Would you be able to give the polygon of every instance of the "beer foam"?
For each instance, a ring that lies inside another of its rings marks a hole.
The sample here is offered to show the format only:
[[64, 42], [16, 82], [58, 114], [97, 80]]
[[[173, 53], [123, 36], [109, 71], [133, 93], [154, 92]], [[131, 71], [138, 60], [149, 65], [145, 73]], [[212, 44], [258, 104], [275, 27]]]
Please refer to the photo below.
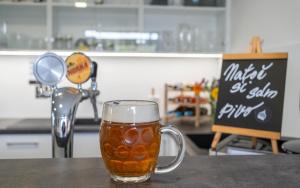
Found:
[[109, 122], [128, 123], [143, 123], [157, 121], [160, 119], [159, 114], [158, 104], [157, 103], [152, 101], [134, 100], [118, 100], [114, 101], [109, 101], [104, 103], [102, 115], [102, 120], [109, 121]]

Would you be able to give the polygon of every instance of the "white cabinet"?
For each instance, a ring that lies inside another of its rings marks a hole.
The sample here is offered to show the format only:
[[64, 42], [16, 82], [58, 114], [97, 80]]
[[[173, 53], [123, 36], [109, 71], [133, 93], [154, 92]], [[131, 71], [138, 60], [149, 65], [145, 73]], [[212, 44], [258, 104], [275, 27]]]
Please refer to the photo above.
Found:
[[[7, 159], [30, 158], [52, 158], [52, 143], [51, 139], [52, 139], [50, 134], [0, 134], [0, 159]], [[87, 157], [100, 157], [100, 150], [98, 138], [98, 133], [74, 133], [74, 147], [73, 152], [74, 158]]]
[[52, 154], [51, 153], [51, 135], [49, 134], [30, 134], [32, 135], [26, 134], [1, 134], [0, 137], [0, 159], [4, 159], [33, 158], [50, 158]]
[[[32, 158], [52, 158], [52, 151], [51, 147], [52, 143], [50, 134], [0, 134], [0, 159], [9, 159]], [[74, 133], [74, 145], [73, 154], [74, 158], [79, 158], [100, 157], [99, 137], [98, 133]], [[175, 142], [171, 137], [167, 135], [163, 135], [162, 138], [160, 152], [160, 156], [173, 156], [177, 155], [177, 146]]]
[[[79, 1], [71, 0], [49, 0], [42, 2], [13, 2], [10, 0], [0, 1], [0, 45], [0, 49], [48, 49], [73, 50], [81, 44], [88, 48], [78, 48], [94, 51], [111, 51], [118, 52], [122, 51], [157, 52], [193, 52], [197, 53], [206, 52], [223, 52], [227, 48], [229, 39], [228, 27], [229, 23], [229, 0], [224, 0], [226, 6], [196, 7], [191, 7], [180, 5], [170, 5], [166, 6], [146, 4], [143, 0], [129, 1], [118, 1], [118, 4], [113, 4], [106, 0], [104, 4], [96, 4], [91, 0]], [[84, 6], [78, 7], [75, 2], [87, 3]], [[187, 49], [182, 49], [182, 42], [184, 46], [190, 47]]]

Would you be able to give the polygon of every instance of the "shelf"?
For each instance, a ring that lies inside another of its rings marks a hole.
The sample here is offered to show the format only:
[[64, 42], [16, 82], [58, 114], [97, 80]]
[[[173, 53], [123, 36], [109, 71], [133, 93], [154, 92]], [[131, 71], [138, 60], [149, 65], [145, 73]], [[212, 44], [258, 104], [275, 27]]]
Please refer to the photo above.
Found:
[[181, 92], [193, 92], [193, 89], [181, 88], [183, 89], [174, 89], [170, 87], [168, 87], [168, 91]]
[[198, 105], [194, 103], [180, 102], [176, 102], [168, 101], [169, 104], [173, 105], [177, 105], [187, 107], [194, 107]]
[[1, 3], [0, 1], [0, 6], [24, 6], [39, 7], [46, 7], [47, 3], [45, 2], [38, 3], [32, 2], [8, 2], [2, 1]]
[[214, 13], [212, 14], [220, 13], [224, 13], [226, 9], [224, 8], [226, 7], [201, 7], [183, 6], [168, 6], [150, 5], [144, 5], [144, 9], [146, 10], [159, 11], [182, 11], [188, 13]]
[[167, 102], [173, 105], [178, 105], [186, 107], [195, 107], [202, 104], [206, 104], [210, 102], [209, 101], [205, 99], [201, 99], [199, 103], [195, 103], [181, 102], [175, 102], [169, 101]]
[[[196, 98], [190, 98], [192, 99], [187, 98], [185, 99], [184, 97], [180, 98], [181, 96], [185, 96], [183, 94], [178, 97], [172, 97], [172, 99], [169, 95], [169, 92], [176, 91], [186, 92], [190, 92], [192, 90], [190, 89], [184, 88], [180, 90], [181, 89], [173, 89], [169, 87], [174, 85], [170, 84], [165, 84], [165, 90], [164, 98], [165, 118], [164, 116], [165, 122], [167, 122], [176, 120], [189, 121], [194, 121], [195, 125], [195, 127], [199, 127], [200, 125], [200, 121], [201, 111], [200, 107], [204, 104], [206, 105], [210, 105], [210, 99], [204, 97], [200, 97], [199, 93], [193, 96]], [[190, 110], [194, 111], [194, 115], [192, 116], [184, 116], [176, 117], [176, 114], [170, 114], [168, 109], [170, 108], [168, 107], [172, 107], [172, 111], [174, 111], [174, 105], [176, 105], [175, 112], [184, 107], [193, 108]], [[174, 99], [180, 100], [193, 101], [193, 103], [191, 102], [175, 102]], [[182, 84], [182, 86], [189, 86], [186, 84]]]
[[[93, 57], [120, 57], [125, 58], [123, 57], [134, 58], [215, 58], [220, 59], [222, 58], [222, 54], [190, 54], [170, 53], [128, 53], [108, 52], [94, 52], [88, 51], [90, 52], [83, 52], [87, 55]], [[0, 50], [0, 55], [3, 56], [38, 56], [43, 54], [47, 52], [44, 50]], [[75, 51], [65, 51], [53, 50], [52, 52], [62, 56], [68, 56], [74, 52]]]
[[195, 121], [195, 118], [197, 117], [193, 116], [183, 116], [179, 117], [175, 117], [178, 119], [184, 121]]
[[[174, 11], [186, 11], [188, 12], [193, 11], [199, 12], [210, 12], [214, 13], [219, 12], [225, 12], [225, 7], [202, 7], [182, 6], [170, 6], [150, 5], [139, 5], [131, 4], [133, 5], [119, 4], [96, 4], [88, 3], [86, 8], [98, 8], [119, 9], [134, 9], [143, 8], [146, 10], [153, 10]], [[2, 1], [1, 0], [0, 5], [4, 5], [11, 6], [11, 5], [16, 6], [46, 6], [48, 2], [16, 2], [6, 1]], [[52, 5], [54, 7], [72, 7], [76, 8], [74, 3], [68, 2], [53, 2]]]
[[[123, 5], [107, 4], [99, 4], [99, 5], [97, 4], [87, 3], [87, 7], [82, 7], [85, 8], [91, 8], [108, 9], [137, 9], [140, 7], [137, 5]], [[56, 2], [52, 4], [54, 8], [55, 7], [64, 7], [77, 8], [79, 7], [75, 7], [75, 3], [60, 3]]]
[[[179, 6], [170, 6], [150, 5], [142, 5], [144, 6], [137, 5], [133, 5], [119, 4], [121, 5], [113, 4], [96, 4], [88, 3], [86, 8], [99, 8], [120, 9], [134, 9], [143, 8], [146, 10], [154, 10], [175, 11], [186, 11], [191, 12], [189, 11], [206, 12], [224, 12], [226, 8], [222, 7], [199, 7]], [[20, 2], [2, 1], [1, 3], [0, 1], [0, 5], [4, 5], [11, 6], [9, 5], [18, 6], [46, 6], [48, 2]], [[54, 2], [53, 1], [52, 6], [57, 7], [75, 7], [75, 3], [66, 2], [60, 3], [62, 2]]]

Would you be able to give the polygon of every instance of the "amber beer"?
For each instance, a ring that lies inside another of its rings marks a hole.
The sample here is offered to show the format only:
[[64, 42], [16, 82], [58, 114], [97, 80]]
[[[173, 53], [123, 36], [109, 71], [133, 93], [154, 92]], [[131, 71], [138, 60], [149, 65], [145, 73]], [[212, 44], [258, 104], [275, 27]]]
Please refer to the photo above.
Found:
[[[185, 143], [182, 135], [176, 128], [161, 126], [159, 122], [160, 119], [158, 107], [157, 103], [151, 101], [131, 100], [120, 100], [116, 101], [109, 101], [104, 103], [103, 107], [101, 128], [100, 129], [100, 147], [103, 160], [109, 172], [111, 177], [114, 181], [125, 182], [143, 182], [150, 178], [152, 173], [166, 173], [171, 171], [178, 167], [184, 157], [185, 147]], [[174, 136], [178, 144], [178, 155], [175, 160], [165, 167], [157, 167], [157, 161], [160, 148], [161, 134], [164, 133]]]
[[108, 169], [112, 175], [123, 176], [129, 177], [142, 176], [153, 172], [155, 168], [157, 159], [159, 153], [160, 139], [160, 126], [159, 122], [140, 123], [134, 124], [124, 123], [110, 122], [104, 121], [102, 125], [100, 134], [101, 140], [101, 151], [103, 159]]

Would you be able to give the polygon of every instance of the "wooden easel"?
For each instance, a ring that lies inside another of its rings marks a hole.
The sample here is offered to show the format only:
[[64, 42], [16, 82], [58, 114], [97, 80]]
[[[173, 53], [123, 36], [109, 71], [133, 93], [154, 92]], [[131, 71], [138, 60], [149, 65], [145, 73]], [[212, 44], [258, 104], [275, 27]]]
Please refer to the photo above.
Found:
[[261, 49], [262, 39], [261, 41], [260, 37], [256, 36], [254, 36], [251, 41], [250, 43], [249, 50], [250, 53], [262, 53], [262, 47]]
[[[211, 145], [211, 149], [215, 151], [218, 143], [219, 143], [220, 139], [221, 139], [222, 133], [233, 134], [239, 135], [248, 136], [252, 137], [252, 148], [255, 148], [257, 142], [256, 138], [264, 138], [269, 139], [271, 140], [272, 150], [274, 154], [278, 154], [278, 146], [277, 142], [280, 138], [280, 133], [278, 132], [266, 131], [250, 129], [233, 127], [227, 126], [217, 125], [213, 125], [212, 127], [212, 131], [216, 133], [215, 134], [213, 141]], [[259, 36], [254, 36], [256, 37], [253, 37], [250, 43], [250, 47], [249, 48], [250, 54], [261, 54], [262, 50], [261, 45], [262, 41]]]

